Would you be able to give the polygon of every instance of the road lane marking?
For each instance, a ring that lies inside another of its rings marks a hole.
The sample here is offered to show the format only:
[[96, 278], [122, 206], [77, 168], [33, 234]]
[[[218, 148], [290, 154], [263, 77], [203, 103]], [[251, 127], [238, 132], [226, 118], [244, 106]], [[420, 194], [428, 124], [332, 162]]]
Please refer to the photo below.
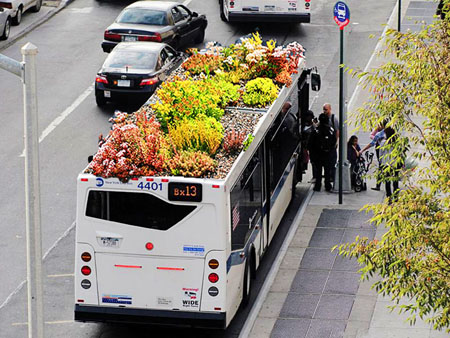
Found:
[[[71, 231], [75, 228], [76, 222], [74, 221], [71, 225], [55, 242], [47, 251], [44, 255], [42, 259], [43, 262], [50, 253], [61, 241], [63, 239], [68, 236]], [[7, 305], [12, 298], [14, 296], [20, 292], [23, 287], [26, 283], [26, 280], [23, 280], [16, 288], [5, 300], [0, 306], [0, 310]]]
[[[59, 321], [47, 321], [43, 323], [51, 325], [60, 324], [65, 324], [74, 323], [74, 320], [61, 320]], [[13, 326], [26, 326], [29, 324], [26, 322], [16, 322], [11, 324]]]
[[[70, 115], [94, 90], [94, 82], [68, 107], [57, 117], [48, 125], [39, 138], [39, 143], [41, 143], [50, 133]], [[20, 156], [21, 157], [25, 157], [25, 148]]]
[[59, 274], [47, 275], [47, 277], [52, 278], [68, 277], [73, 277], [74, 275], [74, 273], [68, 273], [66, 274]]

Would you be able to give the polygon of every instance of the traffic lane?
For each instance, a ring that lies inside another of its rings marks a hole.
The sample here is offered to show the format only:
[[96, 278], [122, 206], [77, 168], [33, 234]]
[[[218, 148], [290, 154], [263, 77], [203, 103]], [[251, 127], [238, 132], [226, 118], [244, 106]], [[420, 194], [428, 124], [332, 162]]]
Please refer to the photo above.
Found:
[[[92, 0], [79, 0], [67, 8], [1, 53], [21, 61], [20, 47], [27, 41], [31, 41], [39, 47], [37, 58], [39, 135], [53, 121], [67, 108], [94, 82], [95, 75], [105, 56], [101, 49], [100, 44], [104, 29], [115, 17], [125, 4], [118, 2], [106, 8]], [[0, 112], [4, 118], [0, 127], [0, 144], [2, 151], [0, 156], [4, 169], [0, 182], [2, 188], [0, 211], [3, 232], [8, 239], [0, 244], [0, 257], [7, 257], [12, 254], [15, 259], [7, 260], [4, 266], [12, 273], [0, 275], [0, 306], [25, 277], [25, 224], [24, 191], [24, 158], [19, 156], [23, 153], [23, 110], [22, 85], [20, 79], [2, 70], [0, 74], [0, 87], [1, 99]], [[54, 148], [47, 148], [46, 138], [40, 145], [42, 221], [43, 229], [43, 252], [47, 250], [58, 236], [74, 221], [76, 196], [75, 189], [67, 189], [68, 182], [74, 184], [77, 175], [87, 161], [84, 147], [77, 144], [86, 144], [87, 140], [83, 135], [83, 130], [76, 125], [78, 118], [88, 122], [84, 129], [97, 135], [91, 141], [95, 146], [97, 136], [108, 123], [109, 116], [105, 115], [99, 120], [93, 119], [91, 109], [98, 111], [92, 98], [84, 108], [88, 115], [73, 112], [74, 120], [72, 126], [67, 124], [68, 129], [77, 131], [77, 135], [62, 133], [58, 139], [53, 141], [58, 146]], [[50, 135], [64, 126], [68, 121], [63, 121]]]
[[[46, 336], [55, 337], [80, 338], [78, 337], [105, 338], [145, 337], [150, 335], [154, 336], [178, 338], [182, 336], [187, 338], [202, 337], [235, 338], [239, 336], [241, 330], [267, 276], [289, 229], [309, 190], [309, 184], [298, 184], [294, 198], [279, 226], [270, 246], [265, 253], [254, 280], [249, 305], [240, 308], [227, 330], [221, 330], [201, 329], [185, 327], [165, 327], [161, 326], [85, 323], [73, 322], [73, 315], [74, 291], [73, 279], [75, 244], [75, 229], [73, 228], [60, 240], [59, 244], [46, 258], [44, 262], [44, 312]], [[6, 307], [4, 312], [1, 312], [0, 331], [7, 337], [25, 337], [27, 331], [26, 320], [26, 288], [23, 288]]]

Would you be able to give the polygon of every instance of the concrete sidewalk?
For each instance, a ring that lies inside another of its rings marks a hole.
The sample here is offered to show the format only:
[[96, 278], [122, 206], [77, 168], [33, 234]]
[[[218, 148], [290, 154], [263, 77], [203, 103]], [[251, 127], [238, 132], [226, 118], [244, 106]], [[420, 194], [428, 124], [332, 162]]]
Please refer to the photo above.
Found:
[[29, 10], [23, 14], [21, 23], [17, 26], [11, 26], [10, 35], [8, 39], [0, 42], [0, 52], [15, 43], [19, 39], [40, 25], [45, 22], [69, 4], [72, 0], [43, 0], [42, 6], [39, 12], [34, 13]]
[[[249, 335], [252, 338], [391, 338], [449, 338], [449, 334], [432, 330], [431, 325], [418, 319], [413, 327], [407, 321], [408, 314], [398, 314], [398, 310], [392, 312], [387, 306], [395, 304], [388, 299], [378, 294], [370, 288], [375, 280], [361, 282], [358, 271], [360, 267], [356, 261], [341, 257], [330, 250], [335, 245], [354, 241], [356, 236], [364, 236], [370, 238], [380, 238], [385, 230], [381, 228], [376, 228], [367, 222], [371, 215], [359, 211], [364, 205], [382, 202], [384, 198], [384, 191], [373, 191], [369, 188], [375, 185], [373, 181], [368, 181], [369, 190], [358, 193], [344, 194], [344, 204], [339, 205], [337, 194], [322, 192], [314, 192], [302, 216], [294, 226], [299, 226], [290, 243], [275, 279], [260, 308]], [[417, 32], [423, 23], [431, 23], [438, 3], [427, 1], [402, 1], [402, 30], [410, 29]], [[369, 96], [358, 87], [350, 100], [349, 112], [361, 105]], [[396, 7], [387, 25], [397, 29]], [[367, 133], [358, 133], [362, 146], [370, 141]], [[373, 58], [369, 62], [367, 69], [375, 67], [381, 62]]]

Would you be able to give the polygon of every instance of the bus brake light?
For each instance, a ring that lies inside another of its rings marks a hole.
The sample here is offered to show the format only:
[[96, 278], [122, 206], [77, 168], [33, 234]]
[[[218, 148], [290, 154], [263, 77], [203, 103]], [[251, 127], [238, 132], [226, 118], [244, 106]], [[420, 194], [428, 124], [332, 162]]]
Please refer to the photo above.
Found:
[[151, 242], [147, 242], [145, 246], [147, 250], [152, 250], [154, 246], [153, 245]]
[[219, 276], [215, 273], [210, 273], [212, 274], [209, 274], [208, 278], [211, 283], [215, 283], [219, 280]]
[[84, 266], [81, 268], [81, 272], [83, 275], [87, 275], [86, 276], [91, 274], [91, 268], [88, 266]]

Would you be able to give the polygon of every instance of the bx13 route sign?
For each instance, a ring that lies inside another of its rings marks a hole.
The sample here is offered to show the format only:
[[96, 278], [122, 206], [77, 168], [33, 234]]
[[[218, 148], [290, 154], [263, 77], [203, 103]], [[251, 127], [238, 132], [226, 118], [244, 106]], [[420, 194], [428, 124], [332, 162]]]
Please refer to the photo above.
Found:
[[341, 30], [347, 25], [348, 25], [350, 18], [350, 11], [347, 5], [343, 1], [339, 1], [335, 4], [334, 9], [334, 19], [337, 24]]

